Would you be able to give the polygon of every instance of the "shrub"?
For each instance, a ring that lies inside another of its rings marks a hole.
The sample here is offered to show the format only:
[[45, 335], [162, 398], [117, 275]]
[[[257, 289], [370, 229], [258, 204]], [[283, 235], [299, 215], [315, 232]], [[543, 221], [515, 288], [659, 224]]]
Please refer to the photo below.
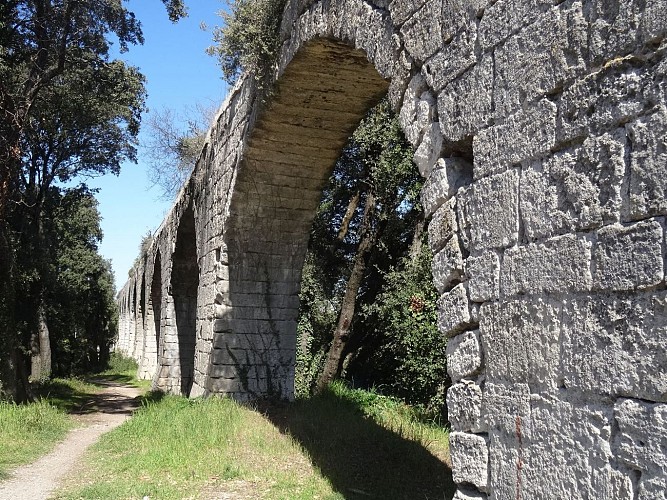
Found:
[[279, 33], [282, 15], [286, 0], [233, 0], [228, 4], [229, 12], [221, 10], [220, 14], [224, 21], [224, 26], [214, 28], [213, 35], [214, 46], [209, 47], [208, 53], [218, 58], [225, 80], [232, 86], [244, 70], [254, 75], [255, 79], [260, 82], [270, 77], [279, 53], [280, 45]]

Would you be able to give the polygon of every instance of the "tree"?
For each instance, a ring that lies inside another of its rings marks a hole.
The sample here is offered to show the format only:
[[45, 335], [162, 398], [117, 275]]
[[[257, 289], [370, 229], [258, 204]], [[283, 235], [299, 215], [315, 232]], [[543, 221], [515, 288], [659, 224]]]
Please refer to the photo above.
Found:
[[[22, 245], [27, 244], [30, 251], [39, 249], [39, 216], [20, 225], [31, 224], [30, 239], [8, 222], [20, 220], [16, 207], [37, 208], [30, 205], [28, 200], [42, 198], [49, 181], [69, 179], [87, 169], [113, 170], [115, 160], [133, 157], [133, 147], [126, 142], [136, 136], [140, 111], [143, 106], [143, 82], [138, 72], [109, 59], [109, 35], [113, 35], [123, 51], [131, 44], [144, 42], [140, 26], [134, 15], [117, 0], [6, 0], [0, 6], [0, 274], [3, 278], [0, 291], [0, 332], [4, 349], [0, 354], [0, 373], [4, 390], [19, 401], [29, 397], [24, 355], [30, 344], [19, 331], [35, 330], [34, 322], [17, 318], [16, 286], [31, 288], [39, 271], [18, 273], [16, 256], [24, 256]], [[186, 14], [181, 0], [163, 0], [172, 21]], [[74, 157], [60, 156], [52, 150], [68, 154], [73, 145]], [[40, 294], [39, 285], [31, 293], [32, 298]], [[104, 165], [105, 155], [110, 152], [109, 164]], [[133, 104], [123, 99], [134, 94]], [[115, 140], [122, 146], [108, 149]], [[80, 142], [69, 142], [73, 137], [83, 138]], [[64, 175], [61, 166], [69, 171]], [[39, 185], [41, 189], [27, 189]]]
[[186, 111], [185, 116], [177, 114], [167, 108], [151, 111], [148, 116], [148, 140], [144, 148], [149, 160], [149, 173], [154, 185], [161, 189], [163, 198], [168, 199], [173, 199], [189, 177], [201, 153], [205, 140], [207, 132], [213, 120], [215, 108], [197, 105], [193, 109]]
[[[353, 327], [359, 301], [370, 300], [381, 289], [382, 271], [402, 248], [406, 248], [411, 232], [411, 221], [420, 210], [416, 202], [421, 180], [412, 162], [412, 150], [402, 134], [388, 102], [385, 100], [371, 110], [355, 132], [336, 165], [333, 175], [333, 188], [327, 191], [311, 237], [312, 250], [319, 248], [322, 255], [334, 253], [329, 262], [346, 261], [346, 272], [339, 284], [344, 283], [337, 323], [322, 371], [317, 382], [317, 389], [321, 390], [342, 372], [345, 354], [354, 331]], [[325, 251], [317, 240], [324, 242]]]
[[431, 267], [432, 255], [427, 246], [422, 245], [417, 253], [411, 253], [403, 258], [385, 275], [382, 291], [375, 300], [364, 304], [360, 316], [361, 329], [366, 333], [365, 341], [357, 352], [349, 369], [361, 378], [373, 380], [374, 384], [412, 404], [420, 405], [430, 415], [439, 416], [444, 408], [444, 399], [448, 378], [446, 366], [446, 344], [437, 327], [437, 291], [432, 282]]
[[117, 330], [117, 316], [113, 278], [110, 262], [103, 259], [98, 252], [98, 245], [102, 238], [99, 214], [94, 196], [85, 186], [66, 190], [51, 189], [44, 209], [49, 213], [45, 230], [45, 238], [49, 244], [50, 269], [48, 275], [49, 283], [44, 298], [45, 308], [50, 319], [49, 327], [54, 351], [54, 373], [58, 375], [76, 374], [104, 367], [109, 358], [109, 349]]

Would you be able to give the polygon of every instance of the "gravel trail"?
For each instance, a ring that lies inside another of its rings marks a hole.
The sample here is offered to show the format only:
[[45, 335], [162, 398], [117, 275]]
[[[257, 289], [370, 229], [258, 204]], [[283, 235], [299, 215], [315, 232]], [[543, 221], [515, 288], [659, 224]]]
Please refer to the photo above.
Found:
[[105, 386], [101, 392], [91, 397], [90, 401], [75, 416], [83, 425], [71, 431], [64, 440], [55, 447], [53, 451], [32, 463], [15, 469], [10, 479], [0, 483], [0, 500], [45, 500], [59, 486], [62, 479], [75, 470], [81, 457], [87, 448], [98, 440], [101, 435], [121, 425], [139, 405], [137, 397], [141, 394], [138, 389], [108, 380], [99, 379], [95, 382]]

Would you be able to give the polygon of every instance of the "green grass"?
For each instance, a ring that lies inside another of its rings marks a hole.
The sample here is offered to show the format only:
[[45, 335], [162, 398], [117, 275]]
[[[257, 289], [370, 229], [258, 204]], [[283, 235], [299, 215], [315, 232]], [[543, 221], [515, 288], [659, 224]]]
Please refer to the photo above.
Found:
[[102, 438], [87, 455], [87, 465], [78, 477], [59, 493], [58, 498], [176, 498], [219, 497], [225, 493], [242, 498], [288, 499], [414, 498], [427, 499], [451, 498], [454, 490], [447, 464], [447, 431], [418, 422], [413, 412], [397, 401], [364, 391], [350, 390], [341, 385], [335, 385], [320, 396], [291, 403], [261, 404], [254, 408], [240, 405], [228, 399], [215, 398], [191, 400], [149, 392], [145, 403], [132, 419]]
[[261, 415], [228, 399], [215, 398], [192, 400], [174, 396], [161, 397], [153, 392], [154, 401], [149, 401], [124, 425], [104, 436], [88, 455], [90, 465], [82, 474], [78, 484], [61, 493], [58, 498], [141, 498], [145, 496], [162, 499], [190, 497], [197, 492], [216, 491], [223, 484], [231, 488], [242, 488], [253, 492], [252, 497], [310, 499], [315, 497], [336, 499], [342, 497], [335, 495], [327, 481], [315, 473], [301, 453], [298, 445], [284, 436]]
[[79, 410], [91, 397], [99, 391], [99, 386], [85, 379], [75, 377], [70, 379], [58, 378], [50, 379], [42, 381], [33, 386], [33, 390], [36, 397], [49, 403], [67, 413]]
[[42, 400], [28, 405], [18, 405], [10, 402], [0, 401], [0, 480], [7, 478], [9, 469], [27, 463], [47, 452], [73, 427], [73, 421], [60, 409]]
[[138, 380], [136, 376], [138, 369], [137, 363], [134, 359], [125, 357], [117, 353], [113, 353], [110, 358], [108, 368], [98, 374], [102, 378], [133, 386], [146, 391], [150, 389], [151, 384], [151, 380]]

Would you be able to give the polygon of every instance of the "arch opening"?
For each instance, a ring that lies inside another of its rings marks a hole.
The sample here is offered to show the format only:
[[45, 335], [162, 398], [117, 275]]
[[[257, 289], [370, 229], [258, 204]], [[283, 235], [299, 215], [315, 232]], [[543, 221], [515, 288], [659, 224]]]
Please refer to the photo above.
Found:
[[371, 107], [387, 94], [389, 83], [381, 77], [363, 51], [331, 39], [317, 39], [308, 43], [296, 54], [277, 83], [272, 100], [255, 125], [236, 179], [224, 234], [225, 261], [228, 276], [218, 282], [218, 288], [228, 292], [216, 314], [211, 358], [205, 383], [206, 393], [227, 393], [243, 399], [266, 395], [293, 399], [297, 322], [301, 276], [312, 223], [322, 192], [348, 138]]
[[148, 319], [151, 330], [147, 336], [147, 341], [154, 345], [154, 352], [149, 349], [149, 354], [156, 366], [159, 362], [160, 354], [160, 343], [162, 308], [162, 289], [161, 256], [159, 250], [155, 258], [149, 303], [150, 312], [152, 317]]
[[175, 347], [178, 356], [173, 360], [178, 368], [172, 375], [177, 374], [180, 381], [179, 392], [188, 397], [193, 384], [197, 310], [197, 299], [199, 283], [199, 268], [197, 259], [195, 225], [194, 212], [190, 204], [182, 215], [177, 232], [175, 249], [172, 259], [171, 286], [173, 303], [174, 321], [176, 330]]
[[146, 317], [146, 300], [145, 271], [141, 273], [140, 297], [138, 303], [137, 319], [135, 329], [134, 356], [141, 366], [143, 358], [145, 347]]

